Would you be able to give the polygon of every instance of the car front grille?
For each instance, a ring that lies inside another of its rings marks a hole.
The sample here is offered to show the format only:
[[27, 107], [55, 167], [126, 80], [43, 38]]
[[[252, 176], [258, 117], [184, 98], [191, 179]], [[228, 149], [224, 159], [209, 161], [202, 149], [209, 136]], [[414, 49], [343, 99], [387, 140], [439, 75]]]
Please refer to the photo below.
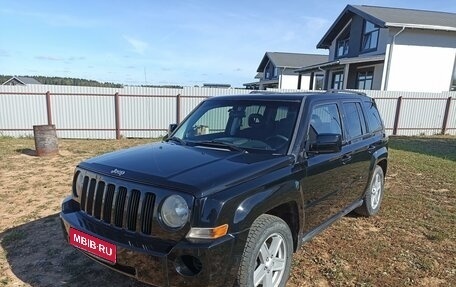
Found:
[[80, 197], [81, 210], [91, 216], [102, 221], [107, 224], [128, 230], [145, 234], [150, 235], [152, 230], [152, 226], [155, 198], [155, 194], [148, 192], [142, 192], [137, 189], [130, 189], [124, 186], [106, 182], [89, 176], [85, 176]]

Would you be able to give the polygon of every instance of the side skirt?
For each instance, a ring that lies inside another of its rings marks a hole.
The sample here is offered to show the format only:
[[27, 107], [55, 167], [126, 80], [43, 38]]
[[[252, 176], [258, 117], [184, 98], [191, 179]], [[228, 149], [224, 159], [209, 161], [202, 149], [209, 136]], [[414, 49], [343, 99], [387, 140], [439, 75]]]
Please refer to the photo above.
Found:
[[326, 221], [319, 226], [313, 229], [307, 233], [302, 237], [302, 243], [310, 241], [315, 236], [323, 231], [335, 222], [335, 221], [344, 216], [355, 209], [363, 204], [363, 199], [359, 199], [359, 200], [354, 202], [350, 205], [340, 212], [331, 217]]

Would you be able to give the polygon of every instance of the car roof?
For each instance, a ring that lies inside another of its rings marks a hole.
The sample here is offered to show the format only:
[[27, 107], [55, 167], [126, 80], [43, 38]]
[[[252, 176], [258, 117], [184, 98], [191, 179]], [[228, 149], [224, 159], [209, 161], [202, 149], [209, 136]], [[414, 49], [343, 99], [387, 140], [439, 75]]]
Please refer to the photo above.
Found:
[[371, 101], [371, 98], [367, 96], [363, 93], [334, 91], [328, 91], [326, 92], [310, 92], [294, 93], [260, 92], [256, 92], [248, 94], [238, 95], [231, 95], [217, 96], [207, 99], [208, 101], [215, 100], [273, 100], [296, 101], [303, 101], [305, 98], [311, 101], [316, 100], [321, 100], [342, 99], [358, 99], [366, 101], [366, 100]]

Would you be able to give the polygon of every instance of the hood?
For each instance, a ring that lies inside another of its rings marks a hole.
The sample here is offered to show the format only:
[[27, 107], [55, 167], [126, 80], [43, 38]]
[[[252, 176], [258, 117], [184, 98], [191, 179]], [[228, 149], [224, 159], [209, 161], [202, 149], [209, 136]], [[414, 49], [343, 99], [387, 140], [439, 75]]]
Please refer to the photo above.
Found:
[[79, 167], [98, 173], [125, 180], [186, 192], [198, 197], [204, 196], [266, 174], [272, 171], [289, 165], [293, 160], [293, 156], [256, 153], [247, 153], [235, 151], [228, 151], [210, 148], [178, 145], [174, 143], [162, 142], [163, 143], [150, 144], [110, 153], [93, 158], [81, 163]]

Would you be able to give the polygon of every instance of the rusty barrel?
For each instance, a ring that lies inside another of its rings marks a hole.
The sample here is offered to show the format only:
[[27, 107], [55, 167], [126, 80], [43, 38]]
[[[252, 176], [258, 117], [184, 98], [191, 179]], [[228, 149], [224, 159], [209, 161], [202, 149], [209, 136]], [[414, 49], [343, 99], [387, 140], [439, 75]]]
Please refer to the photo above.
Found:
[[43, 156], [54, 155], [58, 153], [58, 142], [57, 138], [55, 125], [35, 125], [33, 127], [35, 143], [35, 147], [37, 156]]

